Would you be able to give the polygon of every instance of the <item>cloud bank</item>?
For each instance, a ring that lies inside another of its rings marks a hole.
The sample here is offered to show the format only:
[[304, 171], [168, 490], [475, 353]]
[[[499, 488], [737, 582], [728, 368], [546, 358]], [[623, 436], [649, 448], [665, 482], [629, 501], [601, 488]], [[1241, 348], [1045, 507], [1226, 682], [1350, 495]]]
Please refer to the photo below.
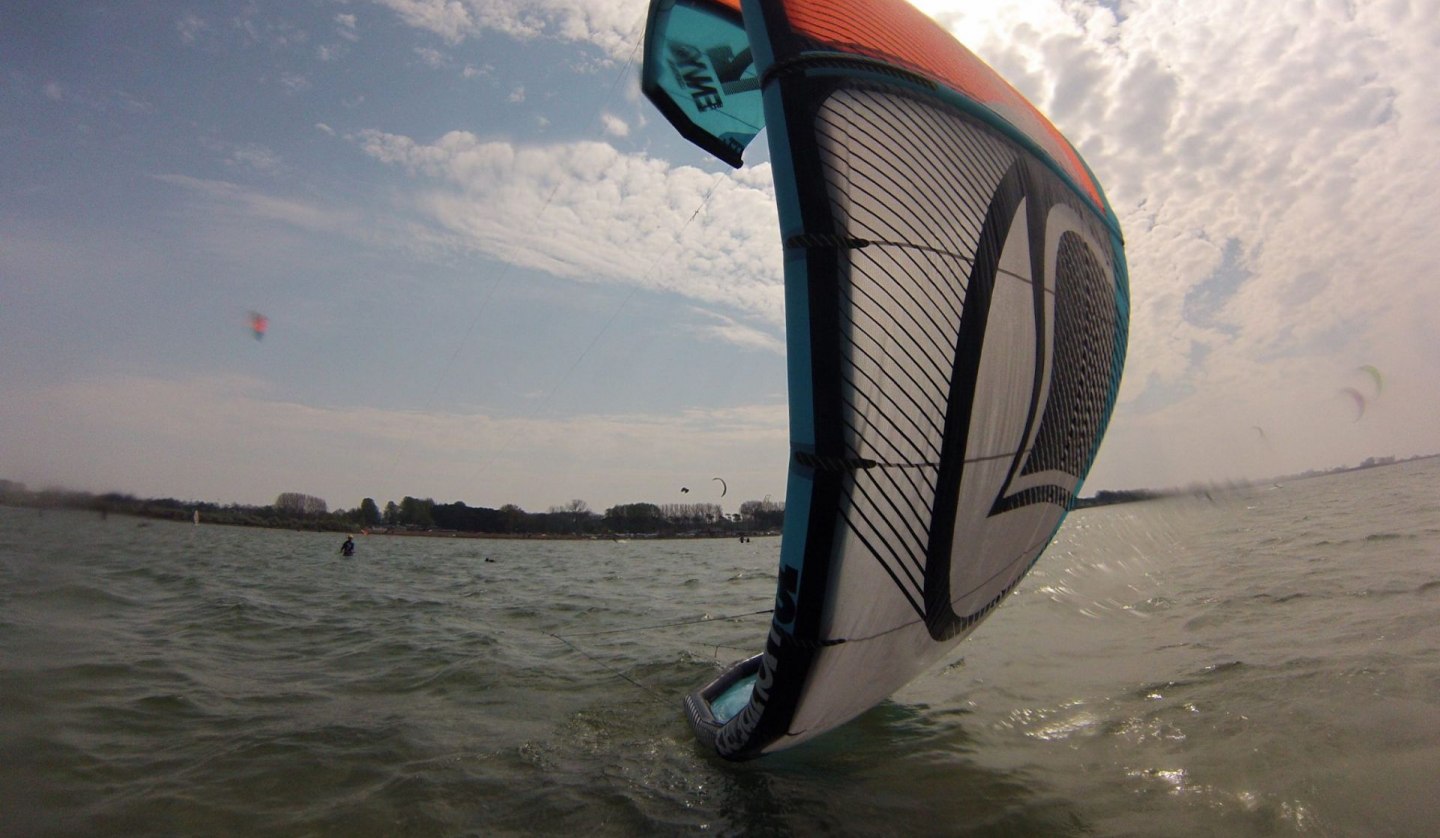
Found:
[[[1207, 458], [1221, 468], [1245, 473], [1252, 442], [1229, 440], [1254, 423], [1281, 429], [1299, 444], [1289, 456], [1269, 456], [1268, 468], [1296, 468], [1320, 458], [1428, 450], [1440, 443], [1440, 426], [1418, 406], [1437, 403], [1435, 342], [1424, 312], [1440, 312], [1440, 285], [1424, 279], [1437, 251], [1427, 221], [1440, 207], [1440, 176], [1418, 164], [1440, 151], [1436, 101], [1423, 69], [1440, 34], [1440, 4], [1268, 3], [1003, 3], [983, 10], [971, 4], [926, 4], [974, 49], [1009, 77], [1073, 139], [1105, 185], [1125, 229], [1134, 301], [1131, 348], [1115, 437], [1124, 445], [1126, 435], [1195, 472]], [[1354, 429], [1336, 393], [1356, 365], [1372, 362], [1406, 381], [1390, 404], [1396, 422]], [[1137, 456], [1129, 479], [1142, 480]]]
[[719, 175], [637, 154], [625, 154], [599, 141], [541, 146], [482, 140], [467, 132], [451, 132], [431, 143], [369, 129], [355, 137], [365, 153], [385, 163], [402, 167], [423, 184], [410, 198], [414, 210], [449, 234], [456, 244], [512, 264], [579, 281], [614, 283], [676, 294], [714, 306], [722, 306], [775, 326], [782, 321], [781, 251], [769, 166]]
[[[1120, 446], [1161, 450], [1181, 439], [1208, 440], [1197, 454], [1175, 457], [1176, 476], [1230, 447], [1219, 468], [1244, 472], [1247, 458], [1209, 432], [1216, 427], [1245, 429], [1260, 424], [1291, 429], [1309, 442], [1273, 468], [1298, 467], [1306, 460], [1353, 457], [1386, 442], [1377, 432], [1359, 440], [1321, 429], [1346, 412], [1334, 397], [1347, 371], [1362, 363], [1376, 364], [1404, 383], [1390, 401], [1407, 423], [1388, 438], [1401, 450], [1440, 445], [1440, 425], [1414, 406], [1439, 402], [1433, 329], [1423, 312], [1440, 312], [1440, 283], [1424, 281], [1436, 252], [1428, 226], [1440, 205], [1440, 176], [1425, 164], [1440, 153], [1440, 107], [1429, 82], [1434, 43], [1440, 42], [1440, 3], [1269, 2], [1007, 1], [986, 4], [923, 0], [918, 4], [1015, 84], [1069, 135], [1102, 180], [1126, 232], [1133, 291], [1132, 343], [1115, 435]], [[767, 179], [758, 171], [722, 177], [704, 217], [675, 237], [673, 224], [709, 186], [710, 176], [592, 144], [524, 149], [453, 133], [430, 145], [372, 131], [364, 137], [366, 152], [446, 185], [416, 198], [434, 220], [487, 253], [566, 276], [639, 283], [780, 321], [777, 250]], [[453, 41], [490, 29], [524, 39], [545, 36], [588, 42], [610, 52], [644, 3], [480, 2], [386, 1], [409, 22]], [[649, 274], [647, 262], [677, 243], [682, 276]], [[1133, 457], [1120, 479], [1143, 480], [1145, 458]], [[523, 208], [507, 219], [499, 205]]]
[[451, 45], [491, 30], [518, 39], [530, 39], [543, 36], [597, 45], [610, 55], [622, 58], [632, 52], [643, 25], [646, 3], [628, 0], [437, 0], [375, 0], [376, 4], [389, 8], [409, 25], [432, 33]]

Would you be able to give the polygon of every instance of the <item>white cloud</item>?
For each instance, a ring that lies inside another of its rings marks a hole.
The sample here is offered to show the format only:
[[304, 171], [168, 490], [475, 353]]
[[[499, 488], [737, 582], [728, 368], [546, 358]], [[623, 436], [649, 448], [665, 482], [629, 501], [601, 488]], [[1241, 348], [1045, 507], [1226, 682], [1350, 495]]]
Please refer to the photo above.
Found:
[[306, 46], [310, 39], [308, 32], [284, 19], [267, 16], [259, 6], [252, 4], [242, 7], [231, 21], [232, 27], [239, 32], [246, 43], [263, 44], [272, 49], [284, 50]]
[[1440, 208], [1440, 176], [1422, 163], [1440, 155], [1440, 110], [1427, 71], [1440, 37], [1440, 3], [1358, 4], [1343, 2], [1128, 2], [1101, 6], [1080, 0], [1005, 0], [985, 4], [924, 0], [920, 3], [1037, 104], [1075, 142], [1104, 185], [1126, 232], [1133, 301], [1131, 345], [1116, 428], [1102, 461], [1127, 437], [1180, 448], [1185, 440], [1207, 439], [1209, 452], [1176, 457], [1176, 470], [1211, 467], [1264, 472], [1219, 437], [1260, 424], [1306, 429], [1293, 435], [1307, 440], [1286, 463], [1293, 467], [1386, 452], [1390, 441], [1411, 453], [1440, 446], [1440, 420], [1390, 404], [1413, 421], [1380, 437], [1330, 423], [1316, 399], [1330, 403], [1345, 372], [1366, 361], [1401, 371], [1417, 387], [1410, 399], [1440, 403], [1440, 355], [1415, 352], [1436, 342], [1419, 312], [1440, 312], [1440, 284], [1426, 280], [1438, 254], [1429, 222]]
[[630, 134], [630, 128], [627, 122], [615, 115], [610, 113], [602, 113], [600, 117], [603, 130], [609, 136], [624, 138]]
[[606, 144], [593, 142], [537, 147], [483, 141], [468, 132], [451, 132], [429, 146], [401, 136], [366, 130], [357, 138], [368, 155], [399, 166], [433, 183], [414, 196], [414, 205], [462, 245], [517, 265], [579, 280], [635, 285], [733, 309], [772, 325], [782, 320], [781, 249], [768, 164], [721, 176], [639, 155], [625, 155]]
[[353, 14], [341, 13], [335, 15], [334, 20], [337, 26], [337, 34], [342, 38], [348, 41], [355, 42], [359, 40], [359, 36], [357, 30], [357, 17]]
[[487, 31], [496, 31], [518, 39], [548, 37], [597, 45], [613, 58], [623, 58], [631, 53], [642, 29], [646, 5], [638, 0], [374, 0], [394, 11], [410, 26], [433, 32], [451, 45]]
[[457, 0], [377, 0], [380, 4], [391, 8], [410, 26], [431, 31], [450, 43], [456, 43], [478, 29], [467, 6]]
[[443, 53], [438, 50], [427, 47], [416, 47], [415, 51], [425, 65], [435, 69], [439, 69], [445, 67], [449, 62], [448, 57]]
[[508, 95], [506, 100], [512, 103], [521, 103], [525, 101], [526, 95], [525, 89], [523, 85], [515, 87]]
[[308, 90], [313, 86], [309, 79], [303, 74], [291, 72], [282, 72], [279, 77], [279, 82], [288, 94], [297, 94]]
[[176, 22], [176, 29], [183, 43], [187, 45], [193, 45], [202, 33], [209, 29], [208, 23], [192, 13], [187, 13]]
[[118, 101], [117, 107], [123, 111], [134, 114], [143, 114], [154, 113], [157, 109], [155, 105], [149, 101], [122, 90], [115, 92], [115, 96]]
[[231, 165], [253, 169], [262, 173], [271, 174], [279, 172], [282, 167], [280, 159], [273, 150], [259, 144], [246, 144], [235, 148], [228, 157], [226, 162]]
[[695, 337], [707, 337], [738, 346], [756, 349], [776, 354], [783, 355], [785, 351], [784, 337], [773, 330], [768, 331], [754, 327], [710, 310], [694, 309], [696, 313], [713, 321], [711, 325], [702, 327], [695, 332]]
[[334, 209], [296, 200], [268, 195], [230, 182], [202, 179], [176, 174], [155, 175], [157, 180], [185, 189], [221, 207], [238, 209], [250, 216], [281, 222], [312, 231], [331, 233], [351, 233], [359, 226], [359, 217], [355, 212]]

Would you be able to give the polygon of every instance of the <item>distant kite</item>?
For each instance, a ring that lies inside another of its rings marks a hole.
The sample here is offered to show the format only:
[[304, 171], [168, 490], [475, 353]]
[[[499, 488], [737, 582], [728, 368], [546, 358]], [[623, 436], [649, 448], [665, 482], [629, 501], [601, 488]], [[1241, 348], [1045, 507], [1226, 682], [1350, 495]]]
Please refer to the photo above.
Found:
[[1267, 436], [1265, 432], [1262, 427], [1258, 426], [1251, 426], [1257, 433], [1260, 440], [1265, 441], [1267, 440]]
[[1383, 378], [1379, 370], [1374, 365], [1363, 365], [1357, 368], [1357, 371], [1367, 374], [1373, 381], [1374, 387], [1374, 396], [1377, 397], [1382, 394], [1384, 385]]
[[268, 328], [268, 318], [259, 312], [250, 311], [250, 326], [254, 336], [257, 341], [262, 340]]
[[[721, 493], [721, 497], [724, 497], [728, 490], [728, 486], [722, 478], [718, 477], [712, 478], [712, 482], [720, 482], [722, 488]], [[682, 494], [686, 494], [690, 493], [690, 489], [687, 487], [683, 487], [679, 490]]]
[[1357, 410], [1357, 413], [1354, 421], [1358, 421], [1364, 416], [1367, 404], [1365, 397], [1355, 388], [1348, 387], [1342, 388], [1339, 392], [1353, 400]]

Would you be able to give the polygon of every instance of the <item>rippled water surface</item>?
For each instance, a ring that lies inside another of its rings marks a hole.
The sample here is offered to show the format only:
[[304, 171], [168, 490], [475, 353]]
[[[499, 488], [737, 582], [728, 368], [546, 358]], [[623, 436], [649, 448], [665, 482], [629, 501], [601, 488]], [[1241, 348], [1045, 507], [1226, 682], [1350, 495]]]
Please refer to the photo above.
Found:
[[738, 835], [1440, 835], [1440, 459], [1273, 486], [1077, 512], [1016, 594], [943, 665], [845, 728], [789, 753], [732, 766], [695, 747], [679, 706], [682, 695], [762, 644], [767, 617], [692, 622], [766, 609], [773, 594], [778, 541], [552, 542], [363, 537], [355, 559], [340, 558], [338, 536], [173, 524], [80, 513], [0, 508], [0, 835], [116, 834], [277, 835], [733, 834]]

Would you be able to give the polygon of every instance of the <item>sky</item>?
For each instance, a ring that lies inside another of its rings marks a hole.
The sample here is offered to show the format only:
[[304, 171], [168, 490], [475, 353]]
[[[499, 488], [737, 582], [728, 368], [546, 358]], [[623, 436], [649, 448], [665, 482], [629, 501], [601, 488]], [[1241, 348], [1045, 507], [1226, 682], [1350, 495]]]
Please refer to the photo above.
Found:
[[[11, 0], [0, 7], [0, 478], [48, 487], [263, 505], [283, 491], [321, 496], [334, 509], [412, 497], [541, 511], [580, 498], [597, 512], [617, 503], [782, 500], [788, 451], [781, 251], [764, 136], [735, 171], [682, 140], [638, 92], [638, 64], [645, 0], [149, 0], [138, 2]], [[1104, 186], [1125, 233], [1132, 297], [1131, 341], [1118, 406], [1085, 491], [1219, 483], [1440, 451], [1440, 239], [1440, 98], [1433, 94], [1440, 0], [999, 0], [985, 3], [926, 0], [916, 3], [1027, 95], [1072, 140]], [[263, 340], [251, 333], [250, 312], [269, 318]]]

